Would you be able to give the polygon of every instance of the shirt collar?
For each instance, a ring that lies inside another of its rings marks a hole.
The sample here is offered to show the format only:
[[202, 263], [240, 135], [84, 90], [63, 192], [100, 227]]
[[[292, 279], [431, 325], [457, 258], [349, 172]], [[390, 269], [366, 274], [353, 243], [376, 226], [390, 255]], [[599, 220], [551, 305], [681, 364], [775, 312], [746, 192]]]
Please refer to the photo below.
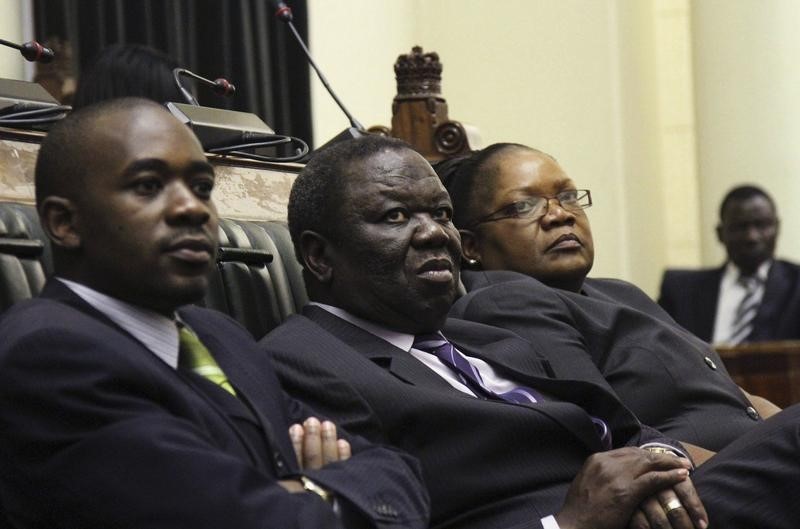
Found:
[[79, 283], [61, 278], [56, 278], [67, 286], [77, 295], [137, 339], [149, 350], [172, 368], [177, 368], [179, 347], [178, 332], [175, 319], [112, 297]]
[[[768, 259], [759, 266], [753, 276], [762, 284], [766, 283], [769, 272], [773, 262], [773, 259]], [[735, 282], [742, 275], [739, 269], [733, 262], [729, 261], [726, 266], [725, 274], [732, 277]]]
[[388, 342], [398, 348], [406, 352], [410, 351], [414, 342], [415, 335], [393, 331], [382, 325], [358, 317], [338, 307], [316, 302], [310, 302], [310, 304], [319, 307], [336, 316]]

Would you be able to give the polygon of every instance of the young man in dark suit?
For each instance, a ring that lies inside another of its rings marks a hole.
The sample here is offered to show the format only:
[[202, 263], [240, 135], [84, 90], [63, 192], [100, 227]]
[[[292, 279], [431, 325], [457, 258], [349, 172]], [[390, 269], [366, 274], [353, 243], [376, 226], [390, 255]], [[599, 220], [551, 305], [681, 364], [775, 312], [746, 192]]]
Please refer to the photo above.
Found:
[[[350, 428], [374, 440], [393, 444], [419, 456], [432, 499], [432, 527], [453, 528], [593, 528], [653, 527], [704, 528], [708, 524], [729, 529], [778, 528], [793, 529], [800, 518], [795, 429], [800, 407], [763, 425], [757, 435], [746, 434], [696, 470], [692, 479], [709, 513], [707, 518], [690, 481], [682, 477], [681, 459], [659, 452], [681, 453], [678, 445], [639, 424], [602, 382], [555, 378], [550, 365], [529, 342], [503, 329], [446, 318], [458, 286], [460, 246], [449, 197], [425, 159], [400, 141], [372, 136], [338, 144], [316, 154], [296, 180], [290, 197], [289, 221], [296, 252], [303, 265], [311, 305], [266, 336], [260, 344], [272, 353], [281, 381]], [[790, 455], [772, 458], [786, 449]]]
[[712, 343], [734, 345], [745, 342], [800, 339], [800, 266], [791, 262], [774, 259], [774, 252], [780, 225], [773, 199], [761, 188], [751, 185], [737, 186], [727, 193], [720, 206], [720, 220], [716, 229], [717, 239], [726, 247], [727, 261], [722, 267], [698, 270], [667, 270], [663, 277], [658, 303], [680, 324], [702, 339]]
[[194, 135], [159, 105], [138, 98], [107, 101], [75, 112], [51, 130], [41, 148], [36, 170], [36, 196], [41, 222], [53, 245], [55, 275], [38, 298], [14, 306], [0, 320], [0, 492], [6, 517], [18, 528], [258, 528], [427, 527], [427, 498], [411, 458], [355, 438], [339, 437], [332, 423], [311, 418], [311, 411], [282, 392], [268, 359], [257, 351], [250, 334], [222, 314], [186, 305], [203, 297], [215, 259], [218, 231], [216, 210], [211, 198], [215, 175]]

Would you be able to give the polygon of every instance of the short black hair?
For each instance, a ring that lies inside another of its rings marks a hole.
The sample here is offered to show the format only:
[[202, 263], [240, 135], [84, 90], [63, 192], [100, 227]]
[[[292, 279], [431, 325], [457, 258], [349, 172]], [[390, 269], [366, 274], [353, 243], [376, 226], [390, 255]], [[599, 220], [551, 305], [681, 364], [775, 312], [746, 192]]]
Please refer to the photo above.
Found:
[[774, 213], [777, 213], [774, 201], [766, 191], [759, 187], [754, 185], [741, 185], [731, 189], [725, 196], [722, 201], [719, 210], [719, 215], [720, 221], [722, 220], [725, 210], [731, 202], [737, 202], [747, 200], [751, 198], [759, 196], [765, 198], [770, 204]]
[[94, 60], [90, 67], [81, 72], [73, 102], [73, 108], [80, 108], [102, 100], [124, 97], [143, 97], [160, 103], [173, 102], [186, 102], [174, 80], [173, 69], [180, 65], [176, 61], [158, 50], [140, 44], [115, 44], [102, 49]]
[[495, 156], [507, 150], [525, 150], [550, 156], [540, 150], [517, 143], [495, 143], [481, 150], [473, 151], [470, 155], [458, 158], [451, 162], [440, 162], [434, 168], [448, 191], [450, 195], [454, 210], [453, 222], [456, 227], [462, 229], [467, 228], [475, 220], [478, 204], [486, 198], [487, 193], [493, 189], [496, 175], [496, 168], [491, 168], [490, 163]]
[[87, 170], [87, 165], [94, 155], [96, 147], [93, 143], [92, 129], [100, 118], [121, 111], [136, 109], [145, 106], [152, 107], [168, 112], [164, 107], [150, 100], [139, 98], [122, 98], [102, 101], [74, 111], [50, 128], [40, 147], [35, 168], [35, 194], [38, 207], [47, 196], [56, 194], [63, 196], [71, 190], [81, 189], [84, 175]]
[[337, 215], [343, 202], [346, 185], [345, 176], [354, 163], [384, 150], [396, 151], [413, 148], [401, 140], [378, 135], [367, 135], [362, 137], [336, 143], [316, 152], [297, 177], [291, 189], [288, 206], [288, 223], [297, 258], [302, 264], [302, 257], [300, 251], [300, 236], [304, 231], [312, 230], [337, 242], [341, 234], [337, 230]]

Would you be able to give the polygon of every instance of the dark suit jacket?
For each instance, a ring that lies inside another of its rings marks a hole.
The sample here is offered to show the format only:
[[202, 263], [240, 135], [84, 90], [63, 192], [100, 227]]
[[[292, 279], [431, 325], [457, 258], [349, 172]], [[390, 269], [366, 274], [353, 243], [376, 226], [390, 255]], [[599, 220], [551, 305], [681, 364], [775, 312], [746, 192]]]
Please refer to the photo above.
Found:
[[[720, 282], [725, 267], [697, 270], [668, 270], [664, 273], [658, 302], [678, 323], [705, 341], [711, 341], [713, 336]], [[746, 341], [762, 341], [800, 339], [800, 266], [786, 261], [775, 260], [768, 275], [763, 299], [755, 318], [752, 332]]]
[[490, 363], [502, 377], [541, 390], [554, 400], [534, 405], [521, 405], [477, 399], [458, 391], [412, 355], [318, 307], [308, 307], [263, 338], [259, 345], [271, 352], [278, 375], [287, 390], [332, 417], [348, 429], [374, 441], [390, 443], [420, 458], [431, 497], [433, 527], [481, 529], [541, 527], [539, 519], [560, 510], [568, 487], [587, 456], [602, 449], [588, 412], [607, 421], [612, 429], [615, 446], [640, 443], [654, 438], [669, 441], [649, 429], [643, 433], [637, 420], [602, 386], [583, 381], [557, 380], [548, 361], [540, 357], [530, 343], [505, 330], [451, 318], [442, 332], [465, 354], [478, 357]]
[[723, 363], [713, 349], [674, 323], [668, 315], [638, 288], [624, 281], [601, 279], [587, 279], [581, 294], [550, 288], [529, 276], [507, 271], [465, 272], [462, 279], [469, 292], [455, 303], [451, 315], [508, 329], [537, 344], [556, 369], [558, 376], [594, 381], [604, 377], [623, 402], [645, 423], [674, 438], [717, 451], [759, 423], [755, 411], [725, 370]]
[[[265, 528], [318, 528], [343, 526], [326, 503], [314, 494], [288, 494], [276, 481], [300, 473], [287, 432], [288, 426], [313, 413], [283, 393], [266, 356], [258, 352], [249, 334], [224, 315], [192, 306], [179, 313], [208, 347], [238, 392], [238, 400], [198, 375], [169, 367], [136, 340], [57, 281], [47, 285], [40, 298], [16, 304], [0, 321], [0, 492], [9, 517], [22, 528]], [[417, 463], [388, 449], [373, 446], [353, 437], [354, 457], [305, 474], [337, 493], [347, 514], [354, 514], [374, 527], [426, 527], [427, 498], [415, 474]]]

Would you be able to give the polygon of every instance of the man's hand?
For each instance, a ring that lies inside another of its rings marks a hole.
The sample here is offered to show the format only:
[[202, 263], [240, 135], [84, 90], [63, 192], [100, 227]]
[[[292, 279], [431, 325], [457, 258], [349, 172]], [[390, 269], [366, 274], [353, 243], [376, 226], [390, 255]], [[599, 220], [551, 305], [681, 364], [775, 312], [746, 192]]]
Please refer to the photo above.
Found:
[[[615, 529], [629, 525], [634, 512], [644, 499], [683, 483], [688, 479], [690, 463], [684, 459], [630, 447], [592, 454], [570, 486], [563, 508], [555, 517], [561, 529]], [[689, 492], [683, 487], [684, 494], [688, 502]], [[638, 518], [638, 522], [647, 521]]]
[[708, 516], [690, 479], [686, 480], [674, 485], [672, 489], [665, 489], [644, 501], [631, 520], [630, 529], [639, 529], [669, 527], [676, 529], [706, 529], [708, 525]]
[[[331, 462], [348, 460], [351, 455], [351, 446], [345, 439], [338, 439], [335, 424], [329, 421], [320, 422], [316, 417], [310, 417], [302, 424], [292, 424], [289, 429], [289, 435], [301, 470], [318, 469]], [[306, 492], [302, 483], [298, 480], [280, 480], [278, 484], [291, 493], [302, 493]]]
[[329, 421], [320, 422], [316, 417], [310, 417], [302, 424], [293, 424], [289, 429], [289, 433], [300, 468], [305, 470], [312, 469], [318, 469], [329, 463], [347, 460], [351, 454], [351, 447], [346, 440], [338, 439], [335, 424]]

